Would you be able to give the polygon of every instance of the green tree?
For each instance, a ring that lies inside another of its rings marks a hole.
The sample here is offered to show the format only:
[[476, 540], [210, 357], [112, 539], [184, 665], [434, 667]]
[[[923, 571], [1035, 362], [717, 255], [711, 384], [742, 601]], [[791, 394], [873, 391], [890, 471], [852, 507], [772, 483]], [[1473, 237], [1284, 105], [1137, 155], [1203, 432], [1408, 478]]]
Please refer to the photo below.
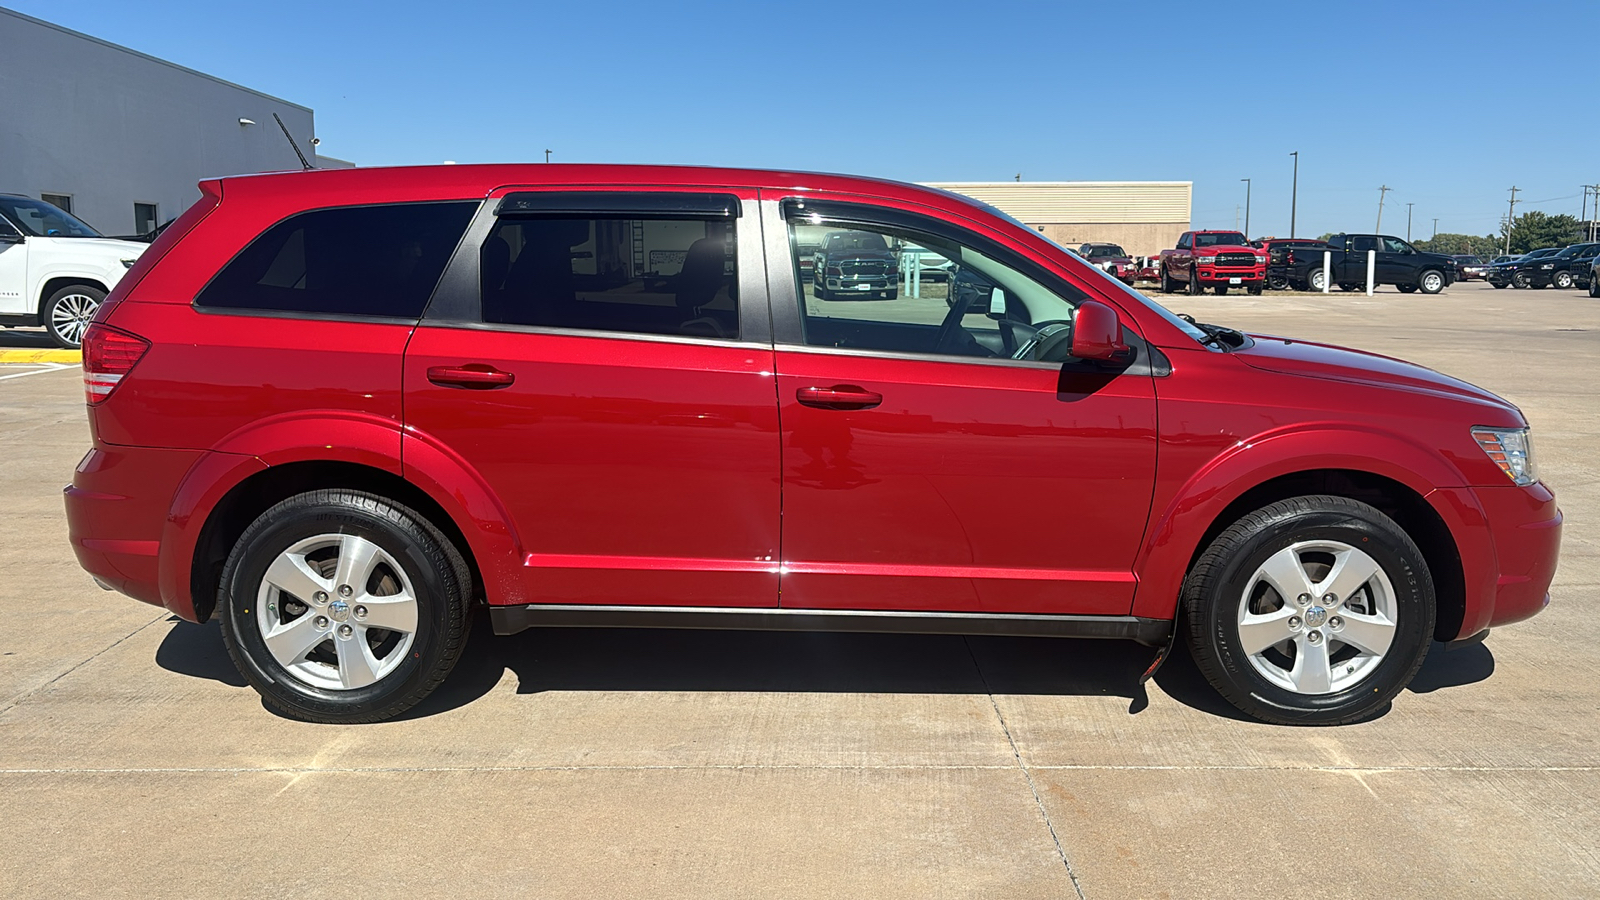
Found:
[[[1552, 216], [1538, 211], [1530, 211], [1516, 218], [1510, 230], [1510, 253], [1521, 253], [1552, 246], [1564, 246], [1578, 241], [1582, 235], [1582, 224], [1574, 217], [1565, 214]], [[1506, 233], [1503, 225], [1501, 235], [1503, 247]]]
[[1440, 233], [1427, 240], [1413, 242], [1417, 249], [1426, 252], [1446, 254], [1472, 254], [1488, 260], [1503, 253], [1503, 237], [1493, 235], [1479, 236], [1451, 233]]

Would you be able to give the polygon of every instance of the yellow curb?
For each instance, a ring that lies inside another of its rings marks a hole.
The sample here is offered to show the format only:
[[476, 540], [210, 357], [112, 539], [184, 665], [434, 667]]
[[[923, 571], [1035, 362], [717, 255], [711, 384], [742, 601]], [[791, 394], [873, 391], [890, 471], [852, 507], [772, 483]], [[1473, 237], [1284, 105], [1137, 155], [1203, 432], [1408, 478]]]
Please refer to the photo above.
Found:
[[62, 349], [0, 349], [0, 364], [39, 363], [81, 363], [81, 351]]

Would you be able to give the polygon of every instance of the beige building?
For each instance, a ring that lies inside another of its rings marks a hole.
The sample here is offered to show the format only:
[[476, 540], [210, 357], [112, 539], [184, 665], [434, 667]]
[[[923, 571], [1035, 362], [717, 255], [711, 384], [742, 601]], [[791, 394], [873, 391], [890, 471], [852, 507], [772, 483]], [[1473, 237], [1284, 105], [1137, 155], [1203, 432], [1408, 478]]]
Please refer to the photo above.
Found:
[[965, 182], [961, 183], [932, 183], [927, 186], [949, 190], [988, 203], [1042, 232], [1059, 243], [1074, 249], [1085, 242], [1107, 242], [1119, 244], [1130, 254], [1144, 257], [1174, 246], [1180, 234], [1190, 228], [1192, 182]]

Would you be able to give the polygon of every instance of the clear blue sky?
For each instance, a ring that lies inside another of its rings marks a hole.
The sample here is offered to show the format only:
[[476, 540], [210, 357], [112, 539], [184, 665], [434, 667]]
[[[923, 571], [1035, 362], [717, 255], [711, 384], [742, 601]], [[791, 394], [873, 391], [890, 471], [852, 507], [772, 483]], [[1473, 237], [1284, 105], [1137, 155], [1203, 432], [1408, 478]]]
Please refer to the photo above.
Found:
[[1373, 228], [1381, 184], [1390, 185], [1383, 231], [1405, 234], [1406, 203], [1414, 203], [1413, 237], [1441, 232], [1496, 232], [1512, 184], [1524, 189], [1518, 209], [1579, 214], [1582, 183], [1600, 183], [1600, 112], [1591, 49], [1600, 15], [1596, 3], [1218, 3], [820, 2], [432, 2], [73, 0], [3, 0], [26, 13], [315, 108], [321, 151], [365, 165], [491, 161], [575, 161], [713, 164], [850, 172], [916, 181], [1027, 180], [1192, 180], [1196, 227], [1232, 227], [1246, 177], [1254, 179], [1252, 233], [1288, 234], [1292, 150], [1300, 150], [1299, 233]]

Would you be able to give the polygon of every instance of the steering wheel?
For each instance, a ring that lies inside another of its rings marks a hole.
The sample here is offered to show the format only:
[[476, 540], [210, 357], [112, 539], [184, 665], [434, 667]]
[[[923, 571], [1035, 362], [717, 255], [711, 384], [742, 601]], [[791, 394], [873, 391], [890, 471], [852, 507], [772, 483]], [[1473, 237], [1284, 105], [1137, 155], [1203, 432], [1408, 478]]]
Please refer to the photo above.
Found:
[[1015, 360], [1026, 360], [1033, 359], [1033, 350], [1048, 338], [1062, 331], [1070, 331], [1072, 323], [1067, 319], [1056, 319], [1034, 324], [1035, 332], [1031, 338], [1016, 349], [1011, 358]]

